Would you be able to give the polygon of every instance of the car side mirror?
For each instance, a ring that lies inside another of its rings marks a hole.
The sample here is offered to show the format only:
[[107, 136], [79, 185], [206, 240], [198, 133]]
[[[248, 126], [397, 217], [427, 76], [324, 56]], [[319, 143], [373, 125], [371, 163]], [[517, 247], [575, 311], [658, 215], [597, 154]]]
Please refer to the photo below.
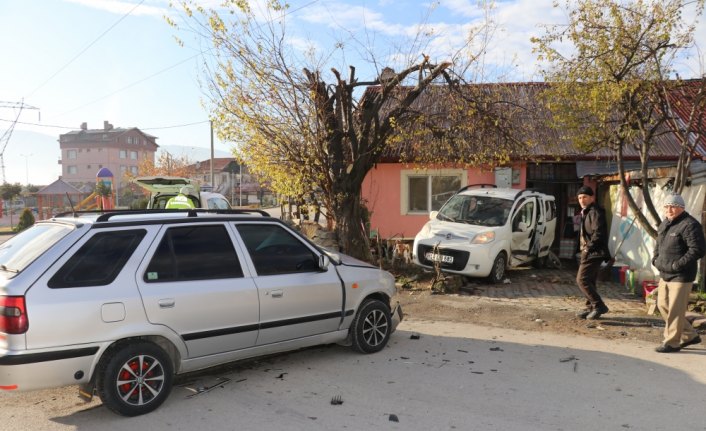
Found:
[[431, 211], [429, 215], [429, 219], [431, 220], [435, 220], [437, 218], [438, 212], [439, 211]]
[[318, 265], [321, 270], [326, 270], [328, 267], [330, 263], [330, 259], [327, 255], [323, 254], [319, 256], [319, 260]]

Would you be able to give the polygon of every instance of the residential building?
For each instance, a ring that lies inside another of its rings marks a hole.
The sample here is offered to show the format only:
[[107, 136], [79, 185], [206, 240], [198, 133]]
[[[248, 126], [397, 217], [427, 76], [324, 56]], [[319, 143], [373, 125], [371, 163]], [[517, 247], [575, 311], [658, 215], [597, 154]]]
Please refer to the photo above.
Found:
[[99, 170], [106, 168], [114, 174], [113, 187], [118, 198], [125, 183], [123, 177], [125, 173], [129, 172], [134, 175], [138, 175], [138, 167], [144, 160], [154, 161], [157, 148], [156, 137], [148, 134], [135, 127], [127, 128], [116, 128], [105, 120], [102, 129], [89, 129], [86, 122], [81, 124], [80, 129], [60, 135], [59, 139], [61, 154], [59, 162], [62, 166], [62, 179], [67, 182], [79, 188], [87, 184], [91, 186], [96, 183], [96, 176]]

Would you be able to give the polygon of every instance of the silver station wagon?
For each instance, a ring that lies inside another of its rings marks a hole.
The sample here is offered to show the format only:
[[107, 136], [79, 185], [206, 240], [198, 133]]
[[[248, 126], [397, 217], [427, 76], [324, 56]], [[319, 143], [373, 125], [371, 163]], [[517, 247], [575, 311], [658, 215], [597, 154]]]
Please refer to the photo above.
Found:
[[126, 416], [140, 415], [156, 409], [169, 395], [174, 375], [250, 357], [330, 343], [348, 344], [361, 353], [374, 353], [384, 348], [403, 315], [394, 298], [395, 288], [393, 275], [361, 261], [321, 249], [279, 220], [257, 210], [198, 210], [119, 211], [107, 213], [69, 213], [38, 223], [0, 245], [0, 390], [19, 391], [79, 384], [79, 393], [88, 400], [96, 393], [110, 410]]

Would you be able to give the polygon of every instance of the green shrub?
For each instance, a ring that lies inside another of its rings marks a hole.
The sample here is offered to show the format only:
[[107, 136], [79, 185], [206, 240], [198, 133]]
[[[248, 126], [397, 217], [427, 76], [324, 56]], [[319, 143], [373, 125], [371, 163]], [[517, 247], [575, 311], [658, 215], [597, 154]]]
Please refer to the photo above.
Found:
[[18, 223], [15, 229], [16, 232], [20, 232], [30, 227], [35, 223], [35, 219], [33, 214], [30, 208], [25, 208], [22, 212]]

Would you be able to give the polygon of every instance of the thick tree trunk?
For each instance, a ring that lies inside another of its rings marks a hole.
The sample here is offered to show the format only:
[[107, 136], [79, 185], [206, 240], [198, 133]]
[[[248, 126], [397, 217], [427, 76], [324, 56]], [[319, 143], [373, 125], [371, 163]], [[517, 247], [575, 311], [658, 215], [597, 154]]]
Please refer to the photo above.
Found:
[[360, 189], [356, 192], [350, 191], [343, 193], [341, 198], [337, 200], [336, 215], [336, 231], [338, 239], [344, 253], [356, 258], [369, 262], [372, 260], [369, 244], [366, 232], [365, 224], [367, 209], [364, 207], [360, 198]]

